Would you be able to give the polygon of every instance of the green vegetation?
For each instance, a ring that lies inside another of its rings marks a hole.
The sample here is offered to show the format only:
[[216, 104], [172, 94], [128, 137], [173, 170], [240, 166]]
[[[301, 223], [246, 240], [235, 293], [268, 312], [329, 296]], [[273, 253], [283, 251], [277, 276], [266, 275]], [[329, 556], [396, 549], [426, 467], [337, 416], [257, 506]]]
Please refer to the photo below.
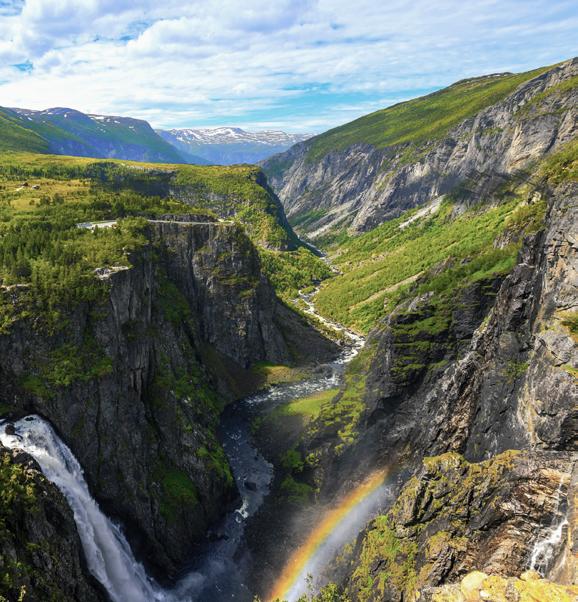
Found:
[[526, 372], [529, 366], [528, 362], [520, 362], [512, 360], [508, 362], [503, 370], [503, 375], [508, 381], [513, 383], [516, 380]]
[[22, 387], [38, 397], [51, 398], [55, 387], [66, 387], [76, 382], [86, 382], [94, 378], [98, 378], [110, 373], [112, 369], [111, 359], [103, 353], [94, 339], [84, 341], [81, 346], [65, 343], [51, 352], [50, 356], [39, 361], [36, 372], [25, 376], [21, 383]]
[[323, 209], [314, 209], [312, 210], [301, 213], [290, 220], [291, 225], [296, 228], [304, 228], [311, 223], [314, 223], [324, 216], [328, 212]]
[[[392, 584], [403, 591], [413, 591], [416, 575], [414, 564], [419, 550], [416, 542], [399, 538], [392, 526], [392, 519], [388, 516], [379, 516], [374, 521], [370, 530], [364, 538], [363, 545], [359, 559], [359, 564], [352, 576], [352, 580], [358, 586], [358, 597], [360, 602], [365, 602], [374, 598], [374, 589], [383, 597], [386, 585]], [[374, 576], [371, 571], [371, 567], [377, 557], [386, 569], [381, 570]]]
[[133, 152], [167, 161], [182, 162], [182, 158], [177, 150], [162, 138], [145, 122], [137, 120], [114, 119], [94, 121], [85, 115], [72, 111], [62, 114], [24, 116], [10, 109], [0, 107], [0, 137], [2, 150], [44, 152], [62, 148], [64, 143], [66, 148], [76, 147], [80, 154], [86, 154], [98, 157], [103, 146], [108, 147], [112, 144], [131, 148]]
[[546, 158], [542, 164], [540, 172], [546, 179], [550, 183], [554, 185], [572, 181], [577, 183], [578, 179], [578, 140], [573, 140], [567, 144], [557, 152]]
[[291, 503], [296, 504], [303, 504], [309, 501], [314, 490], [309, 484], [295, 480], [291, 474], [288, 474], [283, 480], [280, 487], [281, 494]]
[[306, 249], [302, 247], [292, 252], [280, 252], [264, 250], [261, 251], [262, 266], [263, 270], [275, 288], [280, 297], [289, 302], [296, 298], [300, 290], [305, 288], [313, 283], [322, 281], [332, 276], [332, 271], [324, 261]]
[[160, 406], [167, 402], [167, 394], [172, 394], [175, 398], [189, 403], [194, 400], [194, 406], [198, 409], [199, 415], [203, 417], [205, 421], [211, 418], [215, 419], [223, 408], [223, 401], [211, 386], [201, 366], [195, 358], [188, 357], [187, 367], [172, 368], [164, 361], [157, 369], [154, 384], [152, 388], [153, 403]]
[[278, 416], [300, 416], [308, 420], [316, 418], [324, 404], [328, 403], [334, 398], [339, 389], [329, 389], [327, 390], [318, 392], [306, 397], [296, 399], [279, 407], [274, 413]]
[[[517, 197], [499, 205], [474, 207], [457, 215], [451, 202], [446, 201], [434, 215], [423, 217], [401, 227], [416, 211], [403, 215], [343, 244], [333, 259], [344, 274], [330, 280], [323, 285], [316, 299], [318, 310], [334, 319], [360, 331], [367, 332], [382, 317], [410, 295], [434, 292], [439, 303], [454, 297], [457, 290], [473, 282], [484, 280], [494, 275], [508, 272], [514, 264], [519, 242], [512, 243], [502, 248], [494, 248], [493, 243], [506, 229], [518, 234], [514, 238], [519, 241], [521, 232], [537, 230], [543, 221], [545, 203], [541, 201], [529, 205]], [[443, 328], [442, 317], [438, 315], [422, 326], [432, 331]]]
[[12, 462], [9, 453], [2, 453], [0, 457], [0, 532], [6, 529], [8, 523], [18, 508], [21, 508], [28, 512], [34, 512], [37, 506], [37, 493], [32, 474], [23, 465]]
[[251, 371], [257, 378], [258, 388], [264, 388], [273, 385], [287, 383], [297, 382], [306, 377], [307, 373], [304, 369], [285, 365], [277, 365], [266, 362], [258, 362], [251, 367]]
[[365, 407], [364, 400], [366, 378], [370, 362], [374, 353], [373, 347], [368, 343], [348, 365], [345, 372], [342, 387], [335, 396], [330, 396], [322, 403], [317, 420], [311, 427], [315, 431], [321, 428], [336, 431], [338, 443], [335, 447], [335, 453], [340, 454], [345, 447], [356, 441], [358, 435], [357, 428], [360, 418]]
[[297, 246], [298, 241], [292, 231], [283, 226], [281, 206], [269, 189], [263, 186], [265, 180], [260, 169], [253, 166], [199, 166], [188, 165], [179, 167], [172, 181], [177, 190], [176, 195], [188, 202], [193, 201], [196, 206], [212, 210], [223, 218], [234, 218], [246, 226], [249, 235], [256, 243], [268, 248], [281, 249]]
[[415, 592], [428, 583], [436, 568], [436, 562], [442, 553], [463, 557], [468, 548], [469, 522], [472, 500], [479, 504], [492, 502], [488, 498], [506, 471], [511, 470], [519, 452], [507, 451], [486, 461], [478, 463], [469, 463], [457, 453], [451, 452], [435, 457], [423, 459], [423, 470], [406, 483], [388, 513], [377, 517], [364, 537], [357, 567], [352, 577], [352, 582], [360, 602], [382, 598], [388, 590], [388, 597], [394, 597], [393, 592], [401, 599], [414, 599]]
[[566, 312], [562, 312], [559, 316], [562, 326], [568, 330], [575, 341], [578, 341], [578, 311], [568, 311]]
[[560, 96], [566, 93], [575, 90], [578, 86], [578, 75], [564, 80], [556, 85], [552, 85], [542, 92], [533, 96], [531, 100], [519, 109], [519, 113], [526, 115], [530, 114], [533, 109], [541, 104], [546, 99], [551, 96]]
[[[95, 277], [95, 269], [129, 267], [136, 251], [148, 245], [149, 239], [147, 220], [166, 215], [197, 215], [199, 220], [215, 220], [217, 215], [241, 222], [254, 242], [270, 248], [287, 246], [294, 242], [292, 232], [283, 227], [277, 200], [263, 185], [260, 169], [251, 166], [217, 167], [136, 164], [25, 153], [0, 154], [0, 286], [0, 332], [6, 332], [16, 320], [35, 315], [38, 327], [53, 330], [62, 326], [62, 309], [83, 302], [98, 302], [106, 299], [110, 280]], [[285, 260], [283, 253], [263, 250], [264, 261], [282, 294], [327, 275], [326, 265], [304, 248], [289, 254]], [[170, 320], [179, 320], [186, 309], [166, 284], [166, 314]], [[78, 223], [117, 220], [116, 228], [77, 228]], [[285, 264], [289, 275], [280, 274]]]
[[22, 465], [12, 462], [10, 454], [3, 452], [0, 456], [0, 600], [23, 600], [27, 589], [20, 585], [30, 572], [30, 567], [20, 560], [14, 559], [3, 553], [4, 547], [16, 537], [15, 526], [18, 516], [22, 513], [32, 514], [38, 511], [38, 493], [33, 474]]
[[38, 134], [28, 129], [24, 128], [15, 115], [10, 111], [2, 110], [0, 113], [0, 150], [40, 152], [46, 152], [48, 149], [47, 141]]
[[158, 476], [162, 490], [162, 496], [160, 502], [160, 511], [164, 518], [169, 522], [174, 521], [179, 513], [187, 513], [193, 511], [198, 503], [198, 494], [195, 486], [187, 474], [180, 470], [175, 468], [164, 467], [163, 469], [159, 469], [160, 474]]
[[438, 92], [381, 110], [329, 131], [312, 139], [307, 157], [311, 161], [319, 160], [332, 151], [341, 150], [358, 143], [368, 144], [381, 148], [407, 143], [418, 145], [428, 141], [442, 138], [454, 127], [467, 118], [505, 98], [521, 84], [545, 72], [548, 67], [520, 74], [483, 77], [461, 81]]
[[197, 449], [196, 456], [208, 462], [209, 468], [216, 472], [219, 478], [229, 486], [233, 486], [233, 476], [229, 464], [222, 446], [215, 441], [209, 450], [205, 445]]

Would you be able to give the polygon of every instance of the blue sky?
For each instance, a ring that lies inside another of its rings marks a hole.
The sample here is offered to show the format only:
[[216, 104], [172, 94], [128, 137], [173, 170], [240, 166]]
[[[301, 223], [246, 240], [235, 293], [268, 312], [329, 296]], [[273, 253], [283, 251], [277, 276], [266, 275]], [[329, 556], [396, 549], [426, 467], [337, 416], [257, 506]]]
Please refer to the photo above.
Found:
[[578, 55], [578, 3], [574, 0], [411, 0], [103, 0], [0, 0], [0, 106], [16, 106], [37, 109], [66, 105], [86, 112], [132, 116], [147, 119], [156, 127], [190, 127], [232, 125], [253, 129], [281, 129], [297, 132], [319, 132], [388, 105], [441, 88], [457, 80], [486, 73], [528, 70]]

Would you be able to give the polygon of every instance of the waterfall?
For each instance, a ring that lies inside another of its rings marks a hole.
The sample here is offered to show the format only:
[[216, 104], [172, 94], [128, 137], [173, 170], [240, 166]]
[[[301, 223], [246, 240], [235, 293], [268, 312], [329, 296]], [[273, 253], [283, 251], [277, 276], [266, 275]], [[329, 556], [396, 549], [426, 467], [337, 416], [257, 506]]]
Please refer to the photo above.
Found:
[[[533, 548], [530, 561], [530, 569], [535, 570], [546, 576], [552, 564], [564, 536], [564, 530], [568, 523], [567, 515], [564, 515], [561, 521], [555, 522], [555, 518], [551, 527], [549, 528], [545, 537], [536, 541]], [[559, 510], [561, 499], [562, 485], [561, 481], [556, 492], [556, 511]]]
[[22, 449], [36, 460], [48, 480], [55, 484], [65, 497], [72, 510], [88, 565], [90, 571], [106, 589], [113, 602], [139, 602], [166, 601], [170, 599], [147, 576], [143, 566], [135, 560], [129, 545], [120, 528], [104, 515], [90, 494], [80, 465], [68, 447], [62, 442], [48, 423], [38, 416], [31, 415], [15, 423], [16, 435], [7, 435], [0, 422], [0, 440], [5, 447]]

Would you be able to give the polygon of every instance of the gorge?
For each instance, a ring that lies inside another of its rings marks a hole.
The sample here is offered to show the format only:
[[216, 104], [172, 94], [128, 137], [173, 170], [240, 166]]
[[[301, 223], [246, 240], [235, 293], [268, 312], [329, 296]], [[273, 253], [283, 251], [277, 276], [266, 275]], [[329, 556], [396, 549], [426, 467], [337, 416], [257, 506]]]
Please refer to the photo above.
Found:
[[215, 602], [219, 601], [356, 602], [572, 601], [577, 599], [577, 327], [578, 58], [523, 74], [503, 74], [465, 80], [436, 93], [385, 109], [300, 143], [256, 167], [131, 163], [44, 154], [19, 131], [18, 146], [0, 153], [0, 601]]

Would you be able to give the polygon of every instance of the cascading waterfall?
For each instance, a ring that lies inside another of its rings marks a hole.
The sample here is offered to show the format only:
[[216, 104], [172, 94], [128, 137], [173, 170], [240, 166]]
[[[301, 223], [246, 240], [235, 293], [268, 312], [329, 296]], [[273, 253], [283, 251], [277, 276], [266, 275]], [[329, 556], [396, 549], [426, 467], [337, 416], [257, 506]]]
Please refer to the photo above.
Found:
[[[533, 548], [530, 561], [530, 569], [538, 571], [545, 576], [548, 572], [552, 565], [563, 539], [565, 527], [568, 525], [568, 519], [565, 512], [562, 520], [555, 522], [548, 530], [547, 535], [543, 538], [536, 541]], [[558, 511], [560, 507], [562, 495], [562, 482], [559, 483], [556, 494], [556, 510]]]
[[89, 568], [91, 572], [105, 588], [114, 602], [123, 602], [166, 601], [171, 599], [147, 577], [143, 566], [135, 560], [130, 547], [120, 528], [104, 515], [90, 494], [80, 465], [68, 447], [62, 442], [48, 423], [38, 416], [32, 415], [14, 423], [16, 434], [6, 434], [0, 422], [0, 440], [5, 447], [22, 449], [37, 461], [45, 476], [58, 487], [67, 500], [73, 512], [78, 531]]

